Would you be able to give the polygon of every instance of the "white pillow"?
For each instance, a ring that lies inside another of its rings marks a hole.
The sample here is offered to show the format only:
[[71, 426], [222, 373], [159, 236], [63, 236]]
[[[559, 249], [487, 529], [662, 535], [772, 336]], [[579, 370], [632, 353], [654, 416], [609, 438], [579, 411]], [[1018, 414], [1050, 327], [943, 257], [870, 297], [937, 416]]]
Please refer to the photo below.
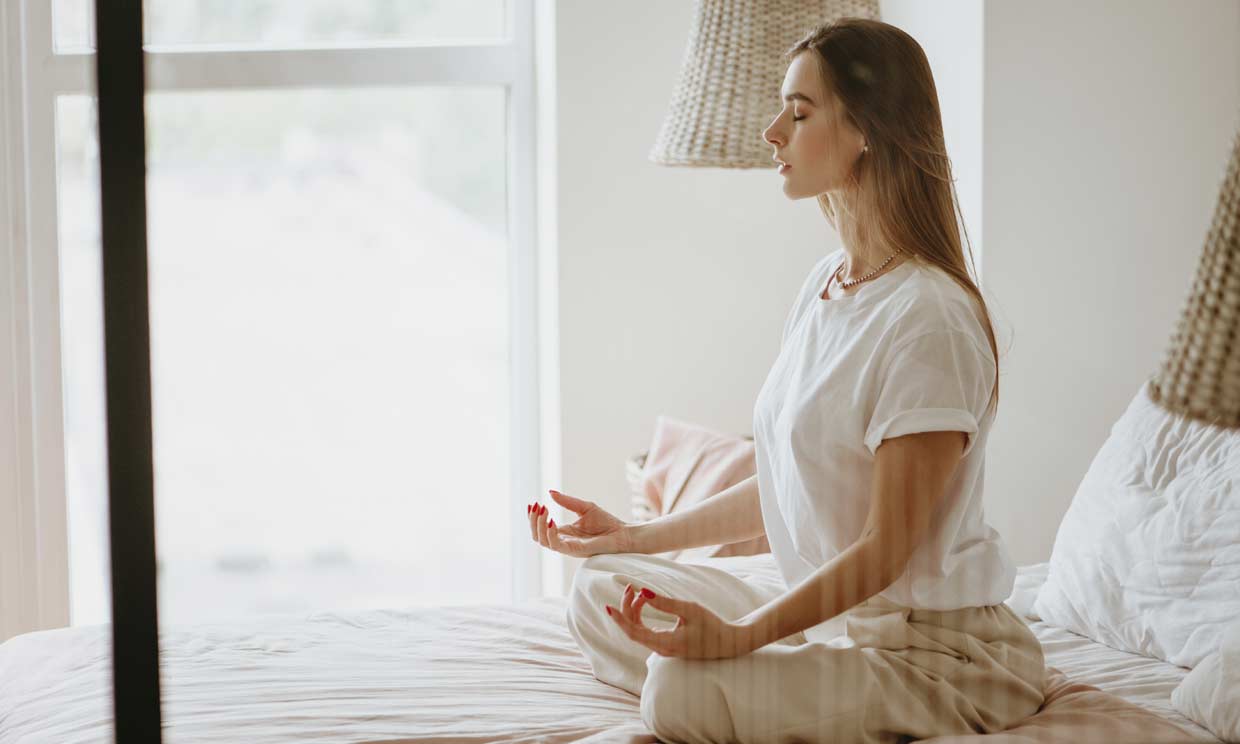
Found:
[[1021, 617], [1037, 620], [1041, 619], [1031, 608], [1047, 577], [1049, 563], [1045, 562], [1018, 566], [1013, 591], [1005, 603]]
[[1209, 656], [1194, 668], [1171, 693], [1171, 704], [1181, 713], [1207, 729], [1217, 737], [1225, 741], [1240, 741], [1240, 621], [1231, 623], [1222, 637], [1220, 651]]
[[1169, 413], [1149, 400], [1147, 379], [1118, 420], [1085, 475], [1058, 529], [1049, 563], [1048, 576], [1031, 609], [1046, 622], [1077, 632], [1105, 645], [1191, 668], [1217, 649], [1224, 625], [1240, 615], [1240, 431], [1214, 426]]

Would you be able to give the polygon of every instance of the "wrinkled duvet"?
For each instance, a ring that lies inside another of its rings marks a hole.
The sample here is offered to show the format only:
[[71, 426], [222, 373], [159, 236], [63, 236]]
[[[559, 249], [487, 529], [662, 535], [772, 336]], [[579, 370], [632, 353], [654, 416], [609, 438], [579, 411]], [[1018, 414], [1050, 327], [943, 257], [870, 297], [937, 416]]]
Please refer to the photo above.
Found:
[[[655, 742], [639, 717], [639, 698], [596, 680], [565, 626], [565, 599], [547, 598], [517, 605], [460, 606], [314, 614], [303, 617], [169, 628], [161, 631], [164, 740], [168, 742], [321, 742], [398, 741], [421, 742]], [[1221, 741], [1174, 710], [1169, 695], [1190, 670], [1113, 649], [1032, 618], [1026, 619], [1047, 650], [1047, 701], [1038, 713], [1001, 734], [925, 739], [934, 744], [1081, 744], [1098, 741], [1153, 742]], [[27, 633], [0, 644], [0, 743], [111, 742], [110, 628], [105, 625]], [[1024, 566], [1010, 605], [1024, 616], [1041, 575]]]

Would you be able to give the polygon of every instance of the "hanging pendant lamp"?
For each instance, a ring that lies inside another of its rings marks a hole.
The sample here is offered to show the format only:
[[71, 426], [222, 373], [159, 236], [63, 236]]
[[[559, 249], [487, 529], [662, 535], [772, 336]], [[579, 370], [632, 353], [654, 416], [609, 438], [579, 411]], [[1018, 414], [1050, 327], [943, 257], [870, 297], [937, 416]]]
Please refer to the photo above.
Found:
[[1160, 371], [1150, 380], [1150, 396], [1153, 401], [1171, 412], [1223, 427], [1240, 428], [1240, 132], [1238, 128], [1233, 143], [1230, 162], [1225, 172], [1212, 224], [1208, 232], [1193, 285]]
[[787, 67], [781, 55], [813, 28], [841, 17], [879, 18], [878, 0], [696, 0], [686, 51], [668, 111], [649, 158], [652, 162], [668, 165], [736, 168], [772, 168], [771, 147], [761, 136], [780, 109], [779, 93]]

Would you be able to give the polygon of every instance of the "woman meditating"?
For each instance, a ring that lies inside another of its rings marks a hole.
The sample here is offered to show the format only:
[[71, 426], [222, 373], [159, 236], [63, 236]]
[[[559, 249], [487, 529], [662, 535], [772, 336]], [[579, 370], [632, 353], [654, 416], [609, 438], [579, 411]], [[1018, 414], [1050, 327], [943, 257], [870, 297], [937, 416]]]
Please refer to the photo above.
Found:
[[[551, 490], [552, 499], [579, 517], [570, 525], [556, 526], [541, 503], [529, 505], [531, 537], [549, 549], [586, 559], [575, 574], [567, 624], [598, 679], [640, 696], [641, 719], [662, 740], [677, 742], [900, 742], [943, 735], [998, 732], [1036, 712], [1043, 703], [1044, 655], [1037, 637], [1007, 604], [1017, 572], [1002, 539], [983, 519], [984, 452], [998, 400], [997, 344], [984, 299], [965, 266], [935, 84], [924, 51], [907, 33], [882, 21], [848, 18], [817, 28], [788, 51], [779, 112], [765, 131], [789, 199], [814, 197], [844, 246], [818, 260], [803, 283], [784, 324], [781, 347], [753, 406], [756, 475], [686, 510], [642, 523], [625, 523], [593, 503]], [[673, 561], [652, 553], [748, 540], [764, 534], [771, 548], [766, 572]]]

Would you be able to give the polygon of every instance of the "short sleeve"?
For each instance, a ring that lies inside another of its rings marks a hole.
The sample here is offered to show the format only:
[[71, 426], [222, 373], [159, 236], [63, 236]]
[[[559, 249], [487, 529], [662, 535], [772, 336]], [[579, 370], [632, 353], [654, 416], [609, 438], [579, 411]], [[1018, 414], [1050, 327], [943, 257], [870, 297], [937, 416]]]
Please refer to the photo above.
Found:
[[914, 433], [949, 430], [966, 432], [967, 440], [962, 458], [970, 452], [991, 397], [996, 367], [990, 350], [983, 351], [971, 336], [959, 330], [942, 330], [925, 333], [904, 342], [893, 350], [876, 388], [877, 396], [864, 438], [865, 447], [874, 455], [882, 440]]

